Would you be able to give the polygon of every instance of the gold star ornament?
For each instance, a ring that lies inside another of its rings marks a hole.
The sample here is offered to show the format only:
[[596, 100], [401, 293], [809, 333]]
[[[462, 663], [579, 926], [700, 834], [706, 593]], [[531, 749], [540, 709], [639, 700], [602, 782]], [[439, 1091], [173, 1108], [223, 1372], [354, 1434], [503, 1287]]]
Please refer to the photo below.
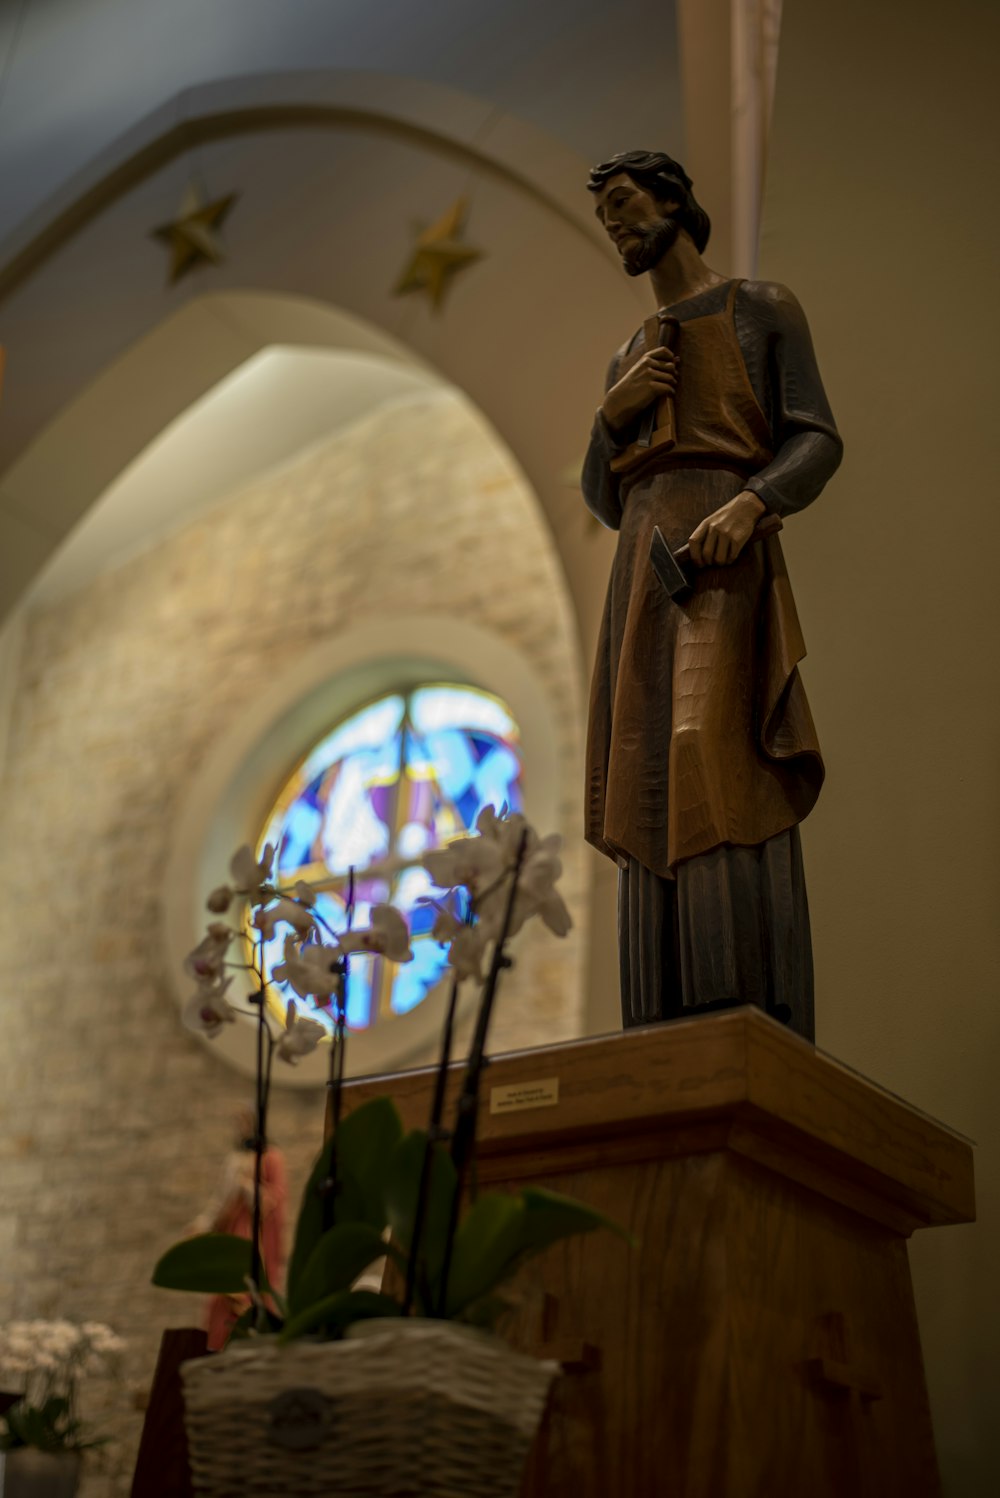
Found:
[[167, 245], [171, 252], [167, 284], [174, 285], [198, 265], [205, 263], [217, 265], [224, 261], [225, 253], [217, 233], [240, 194], [234, 192], [212, 202], [205, 202], [197, 188], [192, 185], [188, 189], [174, 220], [152, 231], [151, 237]]
[[426, 293], [434, 310], [439, 311], [453, 278], [457, 273], [483, 256], [484, 252], [463, 242], [461, 237], [468, 207], [468, 198], [460, 197], [434, 224], [418, 233], [411, 256], [394, 288], [394, 295], [400, 296], [411, 293]]

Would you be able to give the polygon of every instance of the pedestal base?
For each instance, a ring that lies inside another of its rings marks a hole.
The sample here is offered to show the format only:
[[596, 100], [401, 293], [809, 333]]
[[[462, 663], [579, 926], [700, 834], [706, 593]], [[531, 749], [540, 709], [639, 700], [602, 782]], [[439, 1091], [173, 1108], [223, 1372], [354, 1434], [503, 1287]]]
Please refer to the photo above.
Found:
[[[489, 1068], [479, 1118], [479, 1179], [492, 1187], [536, 1182], [581, 1197], [631, 1231], [635, 1248], [604, 1232], [559, 1245], [527, 1267], [516, 1284], [520, 1305], [506, 1329], [514, 1345], [565, 1365], [523, 1488], [527, 1498], [831, 1498], [930, 1498], [940, 1492], [905, 1242], [914, 1228], [972, 1220], [974, 1213], [971, 1150], [964, 1140], [816, 1051], [756, 1010], [748, 1009], [495, 1059]], [[422, 1072], [349, 1085], [348, 1108], [382, 1091], [395, 1096], [409, 1128], [426, 1123], [433, 1074]]]

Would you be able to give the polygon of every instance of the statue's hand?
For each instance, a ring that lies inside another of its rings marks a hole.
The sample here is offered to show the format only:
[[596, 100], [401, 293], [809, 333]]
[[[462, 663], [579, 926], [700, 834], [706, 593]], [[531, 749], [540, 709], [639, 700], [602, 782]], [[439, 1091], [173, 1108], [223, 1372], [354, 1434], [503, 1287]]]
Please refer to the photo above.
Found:
[[691, 535], [688, 544], [692, 563], [698, 567], [724, 565], [734, 562], [752, 535], [756, 524], [766, 507], [757, 495], [751, 491], [743, 491], [701, 522]]
[[613, 431], [623, 430], [655, 400], [667, 395], [673, 395], [676, 389], [679, 358], [666, 348], [655, 348], [641, 356], [637, 363], [606, 393], [602, 407], [604, 417]]

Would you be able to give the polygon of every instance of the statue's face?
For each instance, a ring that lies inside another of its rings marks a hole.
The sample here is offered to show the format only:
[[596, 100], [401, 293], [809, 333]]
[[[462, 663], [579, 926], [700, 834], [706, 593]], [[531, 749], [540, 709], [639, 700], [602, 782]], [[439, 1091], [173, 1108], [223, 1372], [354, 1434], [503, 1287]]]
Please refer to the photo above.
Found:
[[635, 276], [654, 268], [676, 241], [679, 227], [669, 214], [679, 205], [675, 202], [661, 203], [623, 172], [610, 178], [595, 196], [597, 217], [615, 244], [629, 274]]

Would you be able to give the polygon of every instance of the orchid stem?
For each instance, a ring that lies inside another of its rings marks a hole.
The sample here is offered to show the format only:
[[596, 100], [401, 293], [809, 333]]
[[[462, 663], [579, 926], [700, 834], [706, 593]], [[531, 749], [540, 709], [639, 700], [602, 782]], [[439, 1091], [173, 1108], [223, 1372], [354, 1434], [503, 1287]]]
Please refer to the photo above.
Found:
[[442, 1034], [441, 1051], [436, 1075], [427, 1142], [423, 1158], [407, 1266], [407, 1272], [402, 1315], [409, 1316], [413, 1302], [420, 1245], [426, 1218], [434, 1150], [441, 1135], [441, 1122], [451, 1051], [459, 985], [459, 979], [456, 973], [452, 979], [450, 995]]
[[[331, 1153], [329, 1173], [323, 1184], [322, 1218], [323, 1232], [328, 1231], [334, 1224], [338, 1183], [338, 1132], [341, 1114], [346, 1038], [346, 1012], [349, 966], [346, 954], [341, 959], [342, 967], [334, 1001], [334, 1032], [331, 1047], [328, 1087], [326, 1130], [331, 1142]], [[354, 871], [352, 867], [349, 874], [346, 908], [347, 931], [351, 931], [354, 916], [355, 894]]]
[[266, 1106], [263, 1077], [264, 1055], [264, 995], [261, 989], [258, 994], [258, 1003], [256, 1045], [256, 1107], [254, 1188], [251, 1245], [251, 1261], [250, 1278], [256, 1288], [260, 1288], [262, 1259], [260, 1242], [262, 1210], [262, 1165]]
[[528, 833], [526, 828], [519, 840], [502, 926], [496, 941], [490, 968], [483, 990], [452, 1135], [451, 1155], [456, 1171], [456, 1182], [446, 1242], [440, 1283], [438, 1313], [443, 1318], [446, 1313], [448, 1280], [466, 1171], [475, 1147], [479, 1091], [485, 1059], [485, 1046], [500, 973], [510, 963], [504, 951], [512, 920], [520, 873], [527, 849]]

